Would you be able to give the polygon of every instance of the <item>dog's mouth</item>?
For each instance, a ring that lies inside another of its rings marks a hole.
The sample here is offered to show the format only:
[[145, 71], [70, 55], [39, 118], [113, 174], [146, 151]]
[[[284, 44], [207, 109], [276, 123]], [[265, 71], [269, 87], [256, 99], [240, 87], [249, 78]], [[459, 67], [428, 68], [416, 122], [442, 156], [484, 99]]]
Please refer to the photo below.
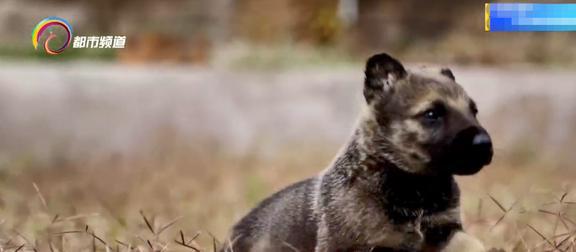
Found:
[[484, 146], [482, 147], [454, 148], [443, 158], [442, 157], [436, 166], [446, 172], [457, 175], [472, 175], [478, 172], [485, 166], [490, 164], [492, 160], [493, 155], [493, 151], [491, 146]]
[[492, 156], [492, 152], [488, 153], [479, 156], [471, 157], [466, 155], [462, 155], [447, 166], [451, 167], [450, 168], [453, 174], [460, 175], [470, 175], [474, 174], [478, 172], [485, 166], [491, 163]]
[[492, 141], [488, 133], [483, 129], [476, 127], [470, 127], [460, 132], [451, 143], [445, 153], [443, 163], [445, 167], [450, 173], [458, 175], [471, 175], [476, 173], [482, 169], [485, 166], [491, 163], [493, 155]]
[[491, 146], [484, 146], [482, 147], [453, 148], [440, 157], [438, 157], [430, 163], [431, 168], [441, 173], [448, 173], [456, 175], [472, 175], [480, 171], [483, 167], [488, 165], [491, 163], [493, 156], [493, 150]]

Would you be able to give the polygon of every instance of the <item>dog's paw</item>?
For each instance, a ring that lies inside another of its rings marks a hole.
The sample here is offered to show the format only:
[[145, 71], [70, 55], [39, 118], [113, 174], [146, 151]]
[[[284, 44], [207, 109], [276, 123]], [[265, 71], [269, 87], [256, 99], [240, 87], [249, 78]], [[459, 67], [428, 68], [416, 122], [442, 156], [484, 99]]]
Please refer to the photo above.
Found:
[[474, 237], [467, 234], [463, 232], [456, 232], [449, 241], [448, 243], [442, 251], [445, 252], [464, 252], [462, 251], [471, 252], [485, 252], [487, 251], [483, 244], [479, 240]]

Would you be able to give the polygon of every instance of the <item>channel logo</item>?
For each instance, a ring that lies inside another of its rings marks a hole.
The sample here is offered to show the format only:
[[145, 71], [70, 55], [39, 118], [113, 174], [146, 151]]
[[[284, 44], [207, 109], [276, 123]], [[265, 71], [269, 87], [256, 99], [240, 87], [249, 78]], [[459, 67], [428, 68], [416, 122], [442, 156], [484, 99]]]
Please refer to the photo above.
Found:
[[[43, 35], [48, 31], [48, 35], [45, 40], [43, 46], [45, 52], [51, 55], [56, 55], [61, 53], [70, 45], [72, 38], [73, 31], [71, 26], [68, 21], [62, 18], [54, 16], [51, 16], [44, 19], [38, 23], [35, 27], [32, 32], [32, 43], [35, 50], [38, 50], [38, 46]], [[62, 43], [54, 49], [51, 48], [50, 43], [52, 41], [57, 38], [61, 37]]]

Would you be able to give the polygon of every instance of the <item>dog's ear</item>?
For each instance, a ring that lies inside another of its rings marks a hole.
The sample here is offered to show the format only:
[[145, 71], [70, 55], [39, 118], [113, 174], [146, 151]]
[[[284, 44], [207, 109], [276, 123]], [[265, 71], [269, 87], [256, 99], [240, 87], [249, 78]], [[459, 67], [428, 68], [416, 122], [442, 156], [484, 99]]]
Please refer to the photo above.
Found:
[[452, 72], [449, 68], [442, 68], [440, 72], [443, 75], [449, 78], [454, 81], [455, 81], [455, 77]]
[[381, 54], [376, 54], [369, 58], [366, 64], [364, 88], [364, 95], [367, 102], [369, 103], [376, 97], [392, 91], [394, 87], [395, 82], [405, 77], [407, 74], [405, 69], [401, 63], [387, 54], [383, 53]]

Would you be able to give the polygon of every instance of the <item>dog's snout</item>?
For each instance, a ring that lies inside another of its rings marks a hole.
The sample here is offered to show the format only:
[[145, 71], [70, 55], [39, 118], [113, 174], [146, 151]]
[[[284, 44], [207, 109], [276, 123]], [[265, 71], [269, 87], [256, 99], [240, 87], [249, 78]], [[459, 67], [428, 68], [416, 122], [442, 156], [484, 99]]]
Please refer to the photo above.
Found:
[[485, 130], [480, 130], [473, 138], [472, 140], [471, 155], [476, 155], [478, 159], [484, 160], [484, 164], [486, 164], [490, 163], [492, 155], [492, 142], [490, 137], [487, 132], [483, 131]]
[[478, 171], [484, 166], [491, 162], [493, 153], [491, 139], [489, 135], [482, 127], [472, 126], [461, 131], [456, 135], [451, 146], [453, 151], [452, 153], [457, 156], [456, 161], [455, 173], [464, 175], [476, 173]]
[[469, 149], [474, 150], [472, 149], [492, 148], [492, 142], [490, 137], [487, 132], [483, 129], [478, 127], [470, 127], [464, 130], [463, 130], [457, 134], [453, 142], [454, 147], [459, 148]]

